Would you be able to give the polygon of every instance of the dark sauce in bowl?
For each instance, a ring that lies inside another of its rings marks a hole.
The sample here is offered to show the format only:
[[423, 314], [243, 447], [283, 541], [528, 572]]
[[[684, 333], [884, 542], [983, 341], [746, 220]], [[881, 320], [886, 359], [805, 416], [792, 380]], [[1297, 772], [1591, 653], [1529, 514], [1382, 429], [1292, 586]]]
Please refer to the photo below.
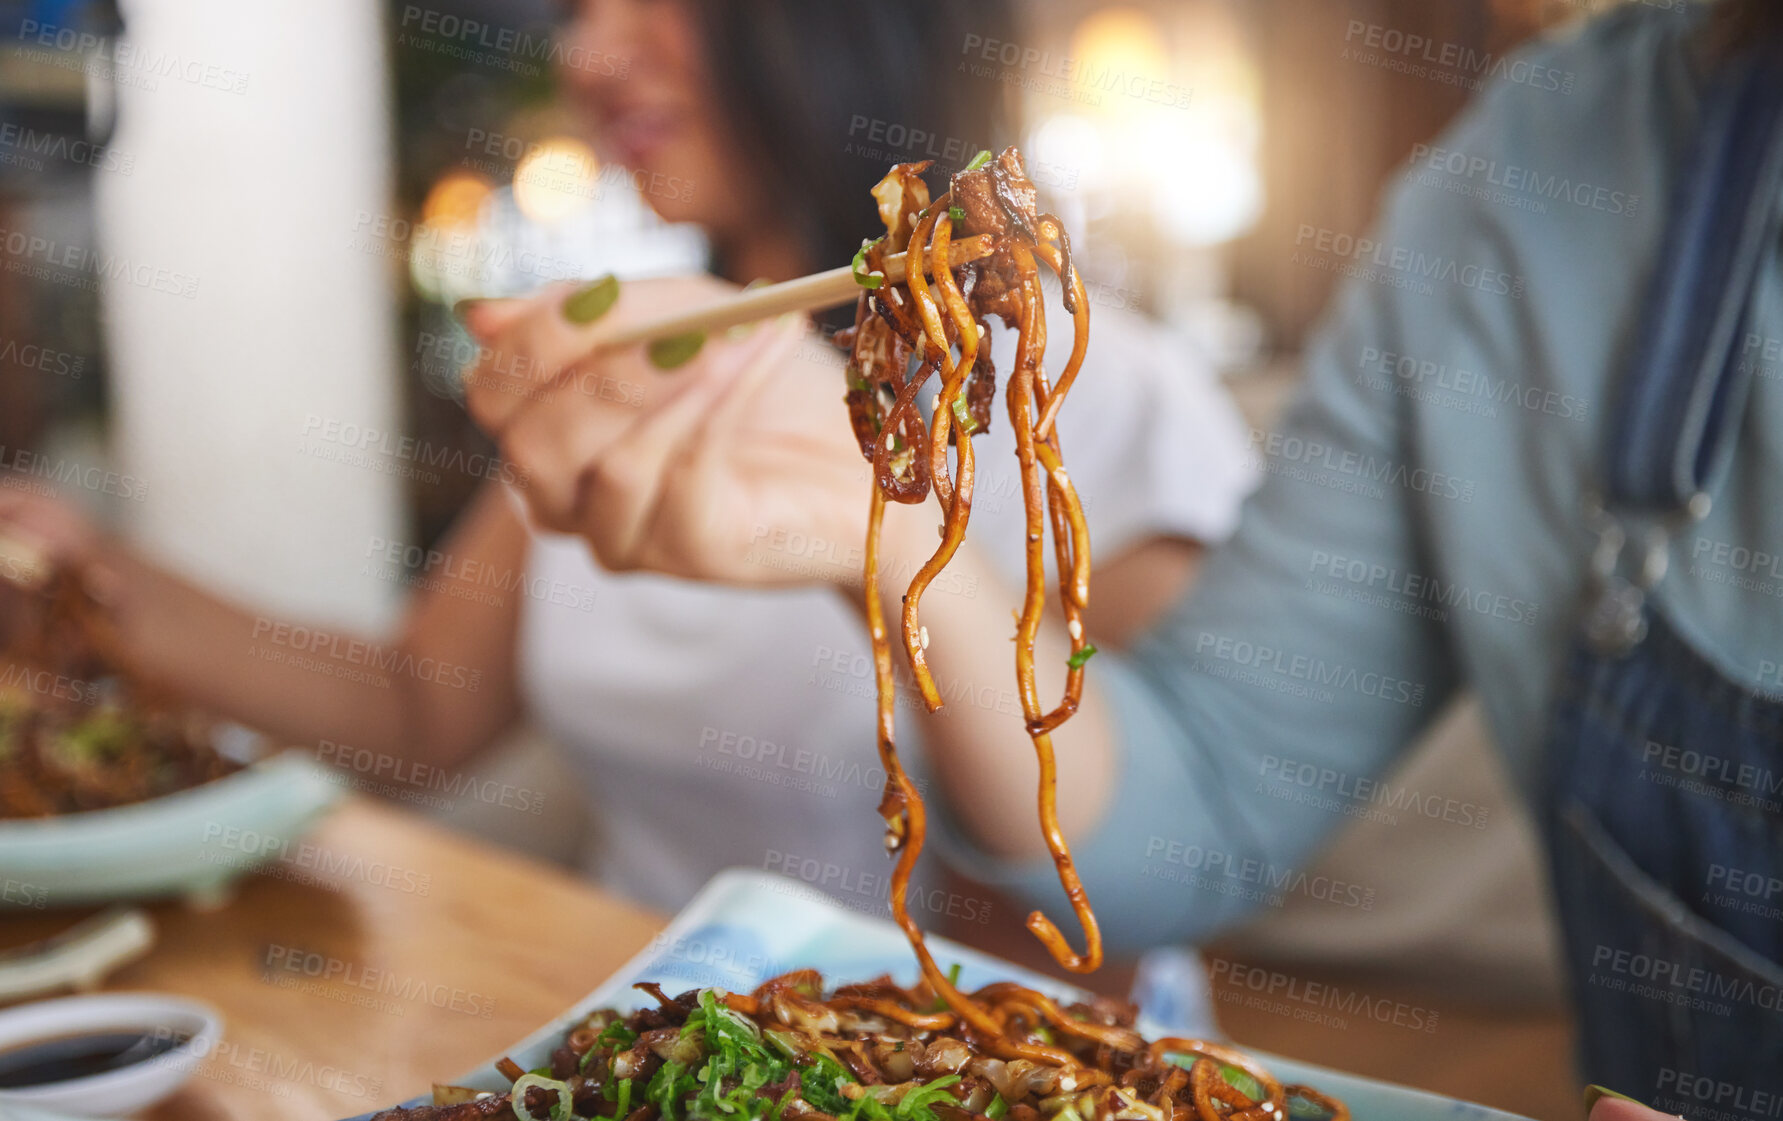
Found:
[[0, 1090], [15, 1090], [36, 1087], [99, 1075], [141, 1063], [178, 1049], [192, 1039], [190, 1033], [162, 1030], [149, 1031], [113, 1030], [70, 1034], [0, 1048]]

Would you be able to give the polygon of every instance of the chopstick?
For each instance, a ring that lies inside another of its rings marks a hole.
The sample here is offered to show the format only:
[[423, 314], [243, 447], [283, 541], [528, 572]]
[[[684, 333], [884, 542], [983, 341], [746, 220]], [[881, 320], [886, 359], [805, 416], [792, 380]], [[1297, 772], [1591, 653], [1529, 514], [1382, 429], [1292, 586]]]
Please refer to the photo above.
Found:
[[[792, 312], [809, 312], [853, 303], [863, 288], [855, 279], [850, 265], [743, 292], [704, 306], [651, 321], [624, 327], [597, 340], [596, 350], [671, 338], [696, 332], [707, 333]], [[988, 235], [980, 235], [950, 243], [948, 256], [950, 268], [987, 256], [994, 248]], [[885, 259], [886, 283], [895, 284], [905, 281], [906, 259], [901, 253]]]

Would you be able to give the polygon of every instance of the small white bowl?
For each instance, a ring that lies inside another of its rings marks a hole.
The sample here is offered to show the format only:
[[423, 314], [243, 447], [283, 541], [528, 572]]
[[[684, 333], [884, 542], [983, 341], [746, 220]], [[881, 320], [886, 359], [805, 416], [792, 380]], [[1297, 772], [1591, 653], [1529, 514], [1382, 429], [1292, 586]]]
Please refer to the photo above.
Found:
[[145, 1061], [95, 1075], [25, 1088], [0, 1090], [0, 1116], [11, 1116], [11, 1107], [34, 1107], [74, 1117], [102, 1118], [127, 1116], [159, 1102], [184, 1084], [219, 1042], [223, 1026], [220, 1015], [207, 1005], [181, 997], [129, 993], [88, 995], [31, 1003], [0, 1011], [0, 1052], [32, 1043], [71, 1035], [109, 1031], [138, 1032], [170, 1031], [190, 1036], [181, 1046]]

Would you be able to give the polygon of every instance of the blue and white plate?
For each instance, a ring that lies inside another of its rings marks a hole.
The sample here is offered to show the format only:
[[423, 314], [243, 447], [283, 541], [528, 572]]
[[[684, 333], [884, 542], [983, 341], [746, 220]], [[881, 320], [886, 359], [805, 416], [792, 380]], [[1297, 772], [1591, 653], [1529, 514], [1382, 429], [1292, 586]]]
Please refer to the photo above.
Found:
[[0, 911], [179, 896], [216, 897], [232, 880], [280, 856], [345, 793], [341, 780], [299, 750], [289, 750], [207, 783], [134, 804], [45, 818], [0, 821]]
[[[918, 968], [900, 929], [885, 919], [852, 911], [805, 883], [752, 869], [733, 869], [717, 875], [645, 949], [574, 1006], [504, 1052], [526, 1069], [546, 1065], [571, 1025], [595, 1009], [631, 1010], [652, 1000], [630, 986], [639, 981], [659, 981], [669, 992], [711, 986], [745, 993], [768, 978], [794, 968], [817, 968], [831, 984], [889, 973], [902, 984], [914, 984]], [[1286, 1082], [1305, 1083], [1345, 1100], [1357, 1121], [1528, 1121], [1517, 1115], [1253, 1051], [1271, 1072]], [[940, 965], [960, 964], [960, 985], [967, 990], [998, 980], [1013, 980], [1064, 1001], [1083, 999], [1083, 993], [1062, 983], [937, 936], [928, 941]], [[493, 1064], [498, 1056], [449, 1084], [500, 1091], [509, 1085]], [[1176, 1029], [1142, 1020], [1139, 1026], [1147, 1035], [1176, 1034]], [[426, 1105], [432, 1098], [426, 1094], [402, 1105]], [[372, 1113], [346, 1121], [368, 1121]]]

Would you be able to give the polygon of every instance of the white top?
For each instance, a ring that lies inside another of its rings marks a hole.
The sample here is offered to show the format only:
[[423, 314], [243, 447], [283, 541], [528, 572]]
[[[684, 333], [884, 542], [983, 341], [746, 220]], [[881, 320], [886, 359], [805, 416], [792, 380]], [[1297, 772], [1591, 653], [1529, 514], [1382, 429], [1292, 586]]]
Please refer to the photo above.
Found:
[[[883, 781], [876, 756], [870, 643], [851, 607], [831, 588], [754, 591], [597, 568], [581, 539], [538, 533], [528, 566], [533, 579], [594, 591], [590, 610], [526, 598], [520, 636], [520, 686], [534, 718], [561, 743], [585, 779], [596, 830], [585, 864], [602, 885], [664, 911], [678, 909], [716, 871], [741, 864], [799, 876], [863, 912], [884, 913], [890, 868], [875, 810]], [[1057, 423], [1067, 464], [1085, 506], [1095, 557], [1103, 561], [1160, 534], [1215, 541], [1229, 534], [1253, 477], [1240, 418], [1209, 368], [1174, 339], [1133, 314], [1096, 307], [1089, 358]], [[978, 474], [969, 537], [1020, 588], [1024, 526], [1013, 440], [1001, 400], [1016, 333], [993, 326], [999, 400], [989, 432], [974, 438]], [[989, 668], [971, 677], [975, 695], [1018, 716], [1013, 669]], [[1072, 330], [1055, 292], [1050, 301], [1047, 370], [1057, 372], [1069, 354]], [[968, 910], [980, 904], [931, 895], [913, 900], [912, 913], [932, 924], [938, 910]], [[900, 740], [907, 757], [916, 755], [914, 726], [904, 719]], [[773, 554], [797, 562], [800, 543], [795, 541]]]

